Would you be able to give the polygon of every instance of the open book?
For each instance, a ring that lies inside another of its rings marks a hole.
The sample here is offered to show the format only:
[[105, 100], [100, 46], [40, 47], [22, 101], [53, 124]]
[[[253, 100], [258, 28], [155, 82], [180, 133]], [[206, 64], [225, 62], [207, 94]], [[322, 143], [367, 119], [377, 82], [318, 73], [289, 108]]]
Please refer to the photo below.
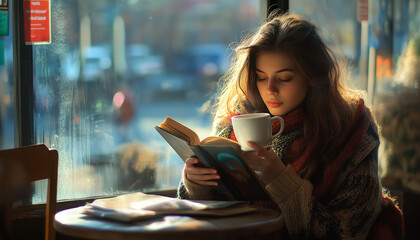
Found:
[[218, 186], [214, 187], [215, 193], [225, 199], [246, 201], [267, 200], [271, 199], [260, 182], [254, 171], [249, 168], [246, 163], [242, 160], [244, 156], [239, 144], [232, 140], [224, 138], [212, 136], [206, 138], [200, 141], [199, 137], [194, 131], [171, 118], [167, 117], [161, 125], [154, 127], [184, 161], [188, 158], [193, 156], [197, 157], [202, 166], [216, 168], [221, 178], [218, 182]]

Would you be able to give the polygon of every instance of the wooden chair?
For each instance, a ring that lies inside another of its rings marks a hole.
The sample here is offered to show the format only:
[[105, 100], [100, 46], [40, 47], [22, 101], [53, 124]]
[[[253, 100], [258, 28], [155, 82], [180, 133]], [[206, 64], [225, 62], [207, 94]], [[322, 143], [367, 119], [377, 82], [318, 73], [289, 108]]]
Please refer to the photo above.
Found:
[[[0, 150], [0, 195], [3, 195], [0, 200], [0, 211], [4, 215], [0, 220], [3, 230], [11, 230], [12, 216], [12, 206], [14, 201], [19, 200], [22, 194], [22, 189], [29, 188], [31, 182], [48, 179], [48, 188], [45, 215], [45, 240], [54, 240], [56, 233], [53, 224], [56, 211], [57, 193], [58, 154], [58, 150], [50, 149], [45, 144], [37, 144], [29, 146], [21, 147], [12, 149]], [[8, 235], [3, 236], [6, 239]]]

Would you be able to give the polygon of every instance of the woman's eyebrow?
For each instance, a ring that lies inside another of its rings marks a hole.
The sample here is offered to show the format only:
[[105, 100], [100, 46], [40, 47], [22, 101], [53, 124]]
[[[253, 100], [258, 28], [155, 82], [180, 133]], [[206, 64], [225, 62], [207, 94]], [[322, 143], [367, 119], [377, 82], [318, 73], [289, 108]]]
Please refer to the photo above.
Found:
[[[273, 73], [278, 73], [287, 71], [294, 72], [294, 70], [289, 68], [284, 68], [286, 69], [281, 69]], [[256, 69], [257, 72], [265, 73], [265, 72], [257, 68]]]

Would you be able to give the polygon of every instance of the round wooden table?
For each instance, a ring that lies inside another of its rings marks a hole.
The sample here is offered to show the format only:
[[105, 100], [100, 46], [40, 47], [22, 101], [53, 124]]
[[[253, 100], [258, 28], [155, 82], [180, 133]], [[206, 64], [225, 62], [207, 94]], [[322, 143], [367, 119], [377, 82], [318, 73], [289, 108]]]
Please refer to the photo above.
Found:
[[136, 221], [128, 223], [113, 221], [90, 217], [82, 213], [83, 207], [78, 207], [58, 212], [55, 216], [55, 220], [54, 225], [57, 231], [66, 235], [91, 239], [178, 239], [239, 239], [250, 236], [270, 233], [282, 228], [284, 224], [284, 220], [280, 212], [273, 210], [260, 207], [255, 207], [258, 211], [238, 215], [223, 217], [201, 217], [179, 216], [165, 216], [154, 219]]

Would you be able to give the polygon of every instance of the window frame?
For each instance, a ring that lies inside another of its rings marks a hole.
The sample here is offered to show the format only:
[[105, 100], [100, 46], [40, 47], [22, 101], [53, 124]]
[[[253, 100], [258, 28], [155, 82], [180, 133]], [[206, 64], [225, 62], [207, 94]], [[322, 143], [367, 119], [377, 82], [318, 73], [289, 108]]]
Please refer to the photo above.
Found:
[[25, 45], [24, 30], [23, 4], [24, 0], [19, 0], [12, 3], [12, 8], [13, 48], [13, 74], [15, 107], [14, 111], [15, 115], [15, 126], [14, 124], [15, 144], [16, 147], [24, 146], [34, 144], [34, 126], [33, 119], [34, 121], [33, 112], [34, 101], [33, 84], [33, 58], [32, 45]]

